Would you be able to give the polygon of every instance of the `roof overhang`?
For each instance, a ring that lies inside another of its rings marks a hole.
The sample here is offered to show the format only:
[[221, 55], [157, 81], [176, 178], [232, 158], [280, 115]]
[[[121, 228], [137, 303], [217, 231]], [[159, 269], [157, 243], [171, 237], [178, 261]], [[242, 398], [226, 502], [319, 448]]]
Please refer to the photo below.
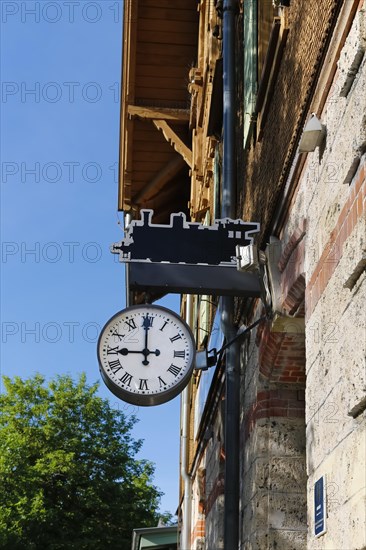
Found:
[[192, 164], [191, 137], [189, 127], [190, 107], [189, 82], [188, 78], [190, 67], [195, 64], [197, 53], [198, 27], [197, 0], [124, 0], [124, 13], [121, 112], [120, 131], [119, 193], [118, 208], [137, 217], [141, 208], [152, 208], [155, 213], [154, 222], [167, 221], [171, 212], [187, 211], [190, 192], [190, 171]]

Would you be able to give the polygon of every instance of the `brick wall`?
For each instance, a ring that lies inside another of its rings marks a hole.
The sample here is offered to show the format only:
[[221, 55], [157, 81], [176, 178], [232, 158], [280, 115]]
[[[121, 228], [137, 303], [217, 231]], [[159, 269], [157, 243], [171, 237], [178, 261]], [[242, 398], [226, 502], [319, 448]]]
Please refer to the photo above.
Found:
[[295, 384], [300, 387], [304, 387], [305, 381], [305, 340], [303, 332], [295, 333], [282, 332], [280, 333], [271, 331], [271, 324], [269, 322], [259, 333], [258, 341], [259, 347], [259, 371], [263, 378], [272, 382], [291, 384]]
[[[262, 225], [262, 237], [266, 232], [272, 217], [278, 197], [281, 192], [285, 174], [289, 166], [289, 161], [303, 125], [306, 103], [313, 84], [331, 24], [335, 16], [335, 7], [341, 3], [334, 0], [290, 2], [288, 10], [288, 22], [289, 32], [271, 101], [267, 120], [261, 141], [252, 145], [245, 159], [245, 168], [241, 165], [238, 180], [238, 189], [240, 209], [239, 215], [244, 219], [260, 221]], [[242, 141], [238, 147], [239, 152], [242, 146]]]
[[244, 440], [246, 440], [254, 429], [257, 420], [265, 418], [267, 419], [280, 417], [283, 418], [305, 418], [305, 394], [304, 390], [288, 389], [275, 389], [273, 390], [266, 390], [258, 392], [256, 399], [245, 413], [244, 422]]
[[307, 318], [310, 318], [320, 298], [323, 294], [343, 255], [343, 249], [346, 241], [351, 234], [359, 219], [365, 218], [366, 206], [366, 187], [365, 168], [366, 164], [365, 159], [358, 169], [352, 189], [339, 215], [334, 228], [331, 232], [328, 240], [307, 285], [306, 298], [306, 312]]
[[205, 520], [206, 519], [202, 518], [198, 519], [193, 528], [192, 534], [191, 537], [191, 547], [194, 548], [196, 547], [197, 539], [199, 539], [198, 543], [199, 541], [200, 543], [205, 536]]

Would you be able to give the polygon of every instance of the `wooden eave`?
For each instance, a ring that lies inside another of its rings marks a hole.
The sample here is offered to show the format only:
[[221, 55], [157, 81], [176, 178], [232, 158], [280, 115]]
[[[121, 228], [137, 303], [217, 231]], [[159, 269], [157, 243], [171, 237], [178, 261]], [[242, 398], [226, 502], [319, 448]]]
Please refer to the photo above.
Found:
[[190, 106], [190, 95], [188, 89], [188, 77], [190, 69], [196, 63], [198, 34], [198, 23], [197, 0], [124, 0], [124, 11], [121, 114], [120, 133], [119, 195], [118, 204], [119, 209], [137, 216], [141, 208], [154, 208], [155, 222], [168, 220], [170, 212], [187, 210], [190, 188], [190, 172], [192, 160], [191, 134], [189, 128]]

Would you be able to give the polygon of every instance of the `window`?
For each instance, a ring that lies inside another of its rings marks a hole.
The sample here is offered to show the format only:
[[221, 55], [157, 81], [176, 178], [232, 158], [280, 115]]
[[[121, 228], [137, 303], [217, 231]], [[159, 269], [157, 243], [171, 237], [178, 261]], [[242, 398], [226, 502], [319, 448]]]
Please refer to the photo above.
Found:
[[271, 0], [244, 0], [244, 122], [244, 146], [249, 148], [251, 137], [260, 140], [262, 131], [266, 121], [266, 117], [272, 89], [277, 75], [288, 32], [286, 21], [287, 17], [286, 9], [282, 5], [279, 9], [280, 16], [276, 16], [277, 8], [274, 8]]

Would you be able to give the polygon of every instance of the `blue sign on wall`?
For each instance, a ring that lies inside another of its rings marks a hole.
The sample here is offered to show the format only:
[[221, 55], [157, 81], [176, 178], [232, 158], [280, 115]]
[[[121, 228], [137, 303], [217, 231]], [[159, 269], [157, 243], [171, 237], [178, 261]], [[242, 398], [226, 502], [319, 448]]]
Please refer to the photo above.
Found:
[[314, 487], [314, 535], [318, 537], [326, 532], [326, 488], [325, 475], [324, 475], [316, 481]]

